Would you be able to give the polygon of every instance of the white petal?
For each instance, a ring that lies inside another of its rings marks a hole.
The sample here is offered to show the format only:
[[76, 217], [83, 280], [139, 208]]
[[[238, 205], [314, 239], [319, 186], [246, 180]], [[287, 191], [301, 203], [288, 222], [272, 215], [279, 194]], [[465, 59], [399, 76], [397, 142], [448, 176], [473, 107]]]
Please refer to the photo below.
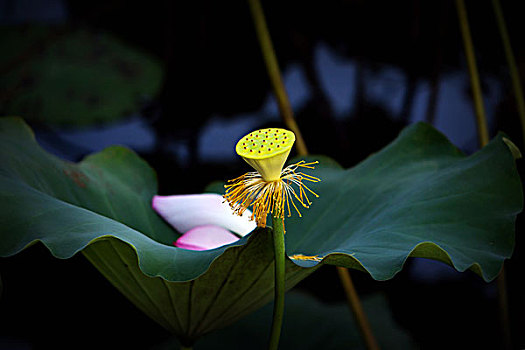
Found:
[[223, 203], [223, 197], [217, 194], [193, 194], [191, 195], [154, 196], [152, 202], [153, 209], [178, 231], [184, 233], [198, 226], [207, 225], [214, 225], [222, 227], [243, 236], [251, 232], [257, 226], [254, 222], [249, 220], [251, 213], [248, 209], [241, 216], [235, 215], [227, 203]]
[[231, 233], [230, 231], [218, 226], [212, 225], [207, 225], [194, 228], [181, 236], [175, 243], [176, 246], [182, 248], [190, 250], [206, 250], [216, 248], [237, 241], [239, 238]]

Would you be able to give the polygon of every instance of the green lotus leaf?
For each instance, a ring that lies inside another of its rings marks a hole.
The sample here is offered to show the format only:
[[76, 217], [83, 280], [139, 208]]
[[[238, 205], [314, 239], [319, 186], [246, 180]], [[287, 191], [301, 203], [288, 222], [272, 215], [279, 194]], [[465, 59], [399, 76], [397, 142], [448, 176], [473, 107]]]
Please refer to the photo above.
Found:
[[[164, 327], [177, 335], [182, 342], [189, 344], [202, 335], [218, 328], [223, 327], [269, 302], [273, 296], [273, 246], [269, 229], [261, 230], [229, 246], [202, 252], [174, 248], [173, 243], [180, 235], [167, 225], [151, 208], [151, 198], [157, 193], [155, 172], [131, 150], [121, 147], [112, 147], [88, 157], [78, 164], [63, 161], [47, 153], [38, 146], [30, 129], [20, 118], [1, 118], [0, 123], [0, 224], [2, 228], [0, 239], [0, 256], [10, 256], [37, 242], [42, 242], [57, 258], [68, 258], [80, 251], [130, 300], [140, 309]], [[287, 288], [290, 288], [315, 270], [302, 268], [287, 260]]]
[[[301, 219], [293, 217], [287, 221], [286, 245], [288, 254], [319, 255], [326, 263], [365, 270], [376, 280], [387, 280], [399, 272], [408, 257], [420, 257], [433, 259], [449, 264], [459, 271], [470, 269], [487, 281], [494, 279], [499, 273], [504, 259], [511, 256], [513, 250], [516, 215], [521, 212], [523, 199], [521, 183], [515, 164], [512, 150], [508, 146], [508, 140], [501, 133], [479, 152], [467, 157], [452, 145], [444, 136], [428, 125], [423, 123], [410, 126], [392, 143], [353, 168], [344, 170], [332, 161], [319, 157], [320, 166], [314, 174], [323, 180], [314, 189], [320, 195]], [[296, 261], [303, 266], [314, 266], [317, 262]]]
[[0, 61], [4, 71], [0, 78], [0, 110], [11, 115], [24, 115], [29, 121], [68, 126], [86, 125], [116, 120], [137, 110], [145, 100], [153, 98], [159, 91], [162, 83], [162, 66], [154, 57], [126, 44], [110, 34], [102, 32], [95, 32], [84, 29], [67, 30], [61, 27], [29, 26], [5, 26], [0, 29], [1, 33], [0, 47], [3, 54]]
[[[0, 256], [12, 256], [35, 242], [42, 242], [57, 258], [68, 258], [80, 251], [130, 300], [153, 319], [177, 335], [183, 343], [189, 344], [202, 335], [227, 325], [267, 303], [273, 296], [273, 254], [270, 228], [257, 230], [235, 243], [208, 251], [190, 251], [174, 247], [172, 243], [180, 236], [151, 210], [151, 199], [157, 190], [155, 173], [147, 164], [131, 151], [121, 147], [111, 147], [76, 164], [63, 161], [47, 153], [39, 147], [27, 125], [18, 118], [2, 118], [0, 122]], [[514, 242], [514, 220], [522, 205], [522, 189], [511, 152], [500, 135], [479, 153], [465, 157], [434, 129], [424, 124], [417, 124], [408, 128], [390, 145], [352, 169], [344, 170], [328, 158], [319, 158], [323, 164], [314, 173], [324, 181], [312, 188], [321, 195], [301, 218], [287, 218], [287, 254], [319, 255], [326, 263], [366, 270], [376, 279], [389, 279], [398, 271], [409, 256], [432, 258], [452, 265], [461, 271], [471, 268], [488, 281], [496, 276], [504, 259], [511, 254]], [[320, 266], [317, 262], [287, 259], [287, 287], [290, 288]]]

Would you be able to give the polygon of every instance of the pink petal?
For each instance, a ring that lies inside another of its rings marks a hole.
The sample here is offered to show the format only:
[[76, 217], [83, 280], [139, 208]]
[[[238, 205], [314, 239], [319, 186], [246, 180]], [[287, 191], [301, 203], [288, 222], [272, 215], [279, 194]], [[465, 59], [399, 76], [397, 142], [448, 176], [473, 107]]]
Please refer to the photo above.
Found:
[[184, 234], [175, 242], [175, 246], [190, 250], [206, 250], [216, 248], [237, 241], [239, 238], [234, 235], [227, 230], [221, 227], [213, 225], [206, 225], [193, 228]]
[[248, 209], [242, 216], [235, 215], [227, 203], [223, 203], [223, 197], [217, 194], [193, 194], [191, 195], [154, 196], [152, 202], [153, 209], [178, 231], [184, 233], [196, 227], [204, 225], [216, 225], [236, 233], [243, 236], [251, 232], [257, 226], [254, 222], [249, 220], [251, 213]]

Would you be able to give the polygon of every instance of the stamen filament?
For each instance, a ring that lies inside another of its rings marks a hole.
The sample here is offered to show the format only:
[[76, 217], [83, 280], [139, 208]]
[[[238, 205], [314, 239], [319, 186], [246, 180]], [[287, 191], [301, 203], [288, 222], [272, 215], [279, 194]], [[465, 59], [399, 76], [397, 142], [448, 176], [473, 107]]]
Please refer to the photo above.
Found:
[[[319, 163], [316, 161], [307, 163], [303, 160], [284, 168], [279, 179], [266, 182], [258, 172], [250, 172], [235, 179], [228, 181], [229, 183], [225, 185], [226, 191], [224, 198], [229, 202], [231, 207], [235, 214], [241, 215], [249, 206], [253, 206], [252, 216], [251, 219], [256, 221], [258, 226], [265, 227], [267, 214], [271, 214], [283, 219], [287, 208], [289, 218], [291, 215], [291, 208], [292, 206], [301, 218], [301, 213], [294, 201], [294, 197], [304, 208], [308, 208], [312, 203], [308, 197], [308, 192], [318, 198], [319, 196], [302, 182], [304, 181], [319, 182], [319, 178], [300, 172], [294, 172], [299, 168], [315, 169], [313, 165]], [[295, 190], [291, 185], [297, 186], [298, 190]]]
[[322, 261], [322, 257], [320, 257], [317, 255], [311, 256], [300, 254], [295, 254], [290, 256], [290, 259], [297, 260], [306, 260], [319, 262]]

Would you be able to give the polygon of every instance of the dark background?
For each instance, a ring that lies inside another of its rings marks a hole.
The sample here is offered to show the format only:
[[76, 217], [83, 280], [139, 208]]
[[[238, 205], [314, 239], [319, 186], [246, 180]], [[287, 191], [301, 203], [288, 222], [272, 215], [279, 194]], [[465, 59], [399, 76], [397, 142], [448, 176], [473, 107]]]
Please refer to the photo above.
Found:
[[[246, 1], [145, 2], [107, 1], [0, 1], [0, 24], [22, 27], [38, 23], [53, 26], [61, 36], [80, 27], [112, 33], [131, 46], [150, 54], [163, 64], [164, 73], [161, 90], [116, 121], [81, 127], [29, 121], [39, 141], [51, 152], [74, 161], [111, 143], [121, 143], [135, 149], [158, 173], [160, 194], [200, 193], [210, 181], [232, 178], [247, 169], [233, 153], [233, 143], [245, 133], [257, 128], [281, 124]], [[467, 154], [478, 148], [472, 98], [454, 1], [446, 0], [377, 1], [342, 0], [338, 1], [263, 1], [266, 17], [294, 111], [310, 153], [329, 155], [348, 168], [392, 141], [403, 127], [418, 120], [432, 123]], [[0, 260], [3, 293], [0, 297], [0, 349], [53, 348], [147, 348], [163, 342], [171, 335], [130, 305], [81, 255], [65, 261], [54, 259], [45, 248], [38, 245], [10, 258]], [[389, 282], [377, 282], [362, 272], [351, 272], [361, 295], [379, 291], [387, 293], [395, 319], [407, 329], [422, 349], [462, 348], [503, 349], [495, 283], [486, 284], [471, 272], [459, 273], [441, 263], [411, 259], [403, 271]], [[485, 101], [491, 136], [502, 130], [522, 149], [523, 140], [507, 66], [490, 1], [466, 1]], [[522, 217], [518, 219], [516, 251], [506, 266], [514, 349], [525, 348], [525, 305], [519, 283], [523, 276]], [[333, 267], [324, 267], [297, 287], [329, 303], [345, 299]], [[523, 1], [501, 1], [522, 79], [525, 71]], [[225, 149], [214, 149], [208, 140], [212, 137], [224, 140]], [[5, 104], [0, 106], [1, 115], [8, 111]], [[34, 54], [44, 50], [47, 40]]]

